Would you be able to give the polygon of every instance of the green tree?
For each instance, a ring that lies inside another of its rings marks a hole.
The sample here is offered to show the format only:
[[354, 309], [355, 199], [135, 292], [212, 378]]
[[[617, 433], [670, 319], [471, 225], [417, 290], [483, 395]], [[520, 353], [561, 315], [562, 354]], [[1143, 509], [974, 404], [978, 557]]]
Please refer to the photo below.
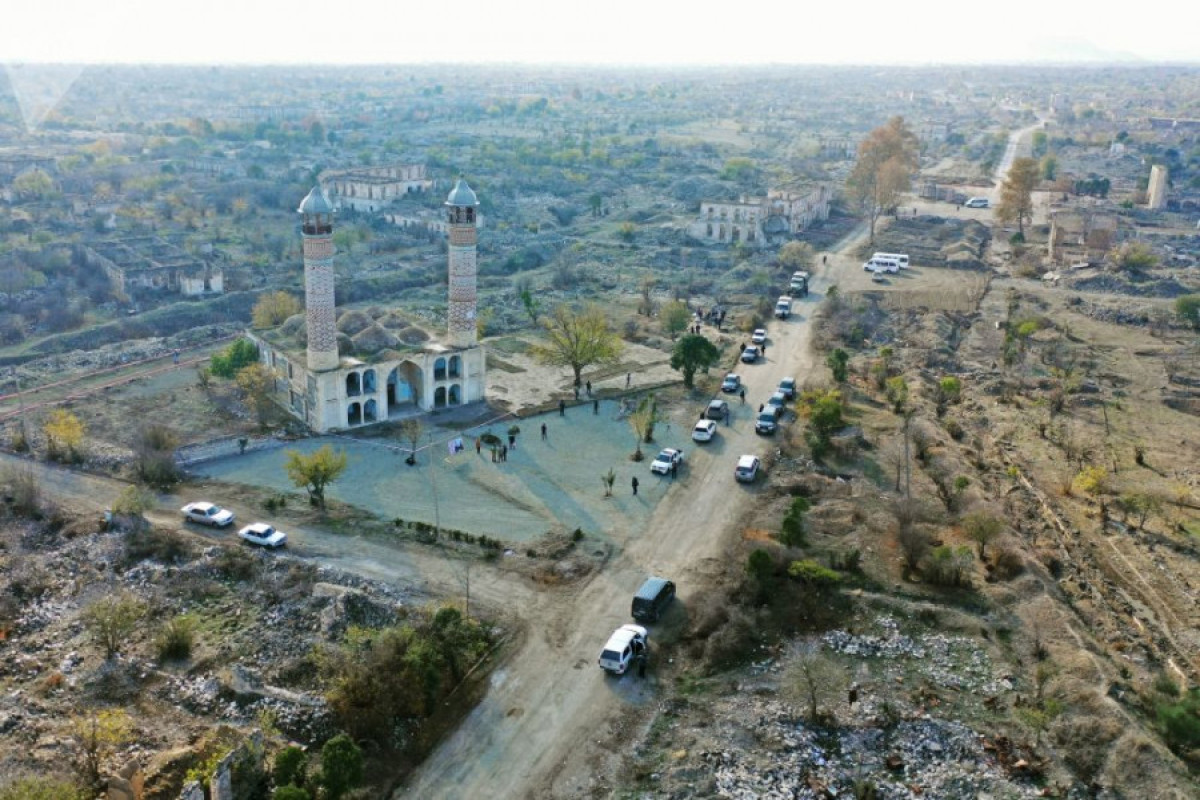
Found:
[[985, 547], [1003, 531], [1004, 523], [1001, 519], [985, 512], [973, 512], [963, 517], [962, 526], [965, 536], [978, 545], [979, 560], [985, 559]]
[[327, 486], [337, 480], [345, 470], [347, 465], [347, 457], [345, 451], [336, 451], [327, 444], [308, 455], [296, 450], [287, 450], [285, 468], [289, 478], [295, 486], [307, 490], [311, 504], [325, 510], [325, 491]]
[[779, 539], [782, 544], [791, 547], [800, 547], [806, 543], [804, 520], [804, 515], [810, 508], [810, 502], [805, 497], [796, 497], [792, 501], [786, 514], [781, 522], [781, 527]]
[[281, 324], [289, 318], [302, 312], [303, 308], [299, 300], [293, 295], [283, 290], [262, 294], [252, 310], [252, 325], [256, 328], [273, 328]]
[[546, 334], [546, 341], [533, 347], [533, 354], [541, 363], [552, 366], [564, 366], [572, 369], [576, 391], [582, 386], [581, 374], [584, 368], [593, 365], [609, 365], [617, 362], [623, 350], [623, 343], [612, 328], [603, 310], [594, 303], [577, 312], [564, 305], [557, 306], [554, 311], [543, 323]]
[[823, 589], [834, 586], [841, 581], [841, 575], [836, 571], [818, 563], [810, 558], [791, 562], [788, 567], [788, 575], [795, 580], [818, 589]]
[[85, 800], [91, 795], [86, 795], [77, 784], [70, 780], [54, 777], [39, 776], [8, 779], [0, 786], [0, 800]]
[[527, 315], [535, 326], [537, 325], [541, 309], [539, 302], [530, 289], [526, 288], [521, 291], [519, 296], [524, 310]]
[[805, 270], [813, 263], [814, 255], [812, 246], [805, 242], [793, 241], [784, 244], [779, 250], [778, 259], [780, 266], [793, 271]]
[[101, 766], [110, 755], [131, 740], [132, 724], [128, 714], [123, 709], [102, 711], [72, 717], [70, 724], [71, 739], [76, 749], [76, 766], [83, 779], [92, 790], [101, 788]]
[[900, 116], [892, 118], [884, 125], [870, 132], [859, 146], [857, 160], [847, 182], [848, 195], [864, 209], [870, 219], [870, 242], [874, 242], [876, 222], [881, 213], [896, 206], [900, 194], [910, 188], [912, 176], [919, 164], [919, 141]]
[[1174, 306], [1175, 312], [1181, 321], [1191, 326], [1193, 329], [1200, 330], [1200, 294], [1191, 294], [1177, 297]]
[[1056, 180], [1058, 169], [1058, 162], [1055, 156], [1047, 154], [1040, 159], [1039, 166], [1040, 179], [1048, 181], [1052, 181]]
[[832, 434], [843, 427], [841, 395], [837, 390], [809, 390], [802, 393], [797, 403], [797, 412], [808, 420], [808, 428], [806, 438], [814, 458], [820, 459], [827, 453], [831, 445]]
[[896, 376], [886, 380], [885, 385], [885, 395], [892, 408], [893, 412], [897, 414], [902, 413], [907, 402], [909, 394], [908, 386], [903, 376]]
[[1169, 746], [1178, 752], [1185, 752], [1200, 748], [1200, 688], [1193, 687], [1179, 702], [1165, 702], [1158, 704], [1156, 710], [1157, 722]]
[[671, 368], [682, 372], [684, 385], [690, 389], [694, 384], [694, 376], [697, 370], [706, 370], [716, 365], [720, 359], [720, 351], [715, 345], [702, 335], [690, 334], [684, 336], [675, 343], [670, 362]]
[[848, 366], [849, 356], [845, 350], [838, 348], [827, 355], [826, 360], [826, 364], [831, 371], [834, 381], [839, 384], [843, 383], [847, 380], [848, 374]]
[[934, 393], [936, 412], [939, 417], [944, 414], [948, 405], [959, 402], [961, 395], [961, 383], [958, 378], [948, 376], [940, 379]]
[[54, 184], [50, 177], [43, 171], [39, 169], [32, 169], [15, 178], [12, 183], [13, 193], [21, 200], [31, 200], [35, 201], [48, 199], [56, 194]]
[[1040, 174], [1037, 162], [1033, 158], [1021, 157], [1013, 160], [1007, 175], [1001, 187], [1000, 199], [995, 211], [996, 217], [1003, 222], [1017, 221], [1020, 239], [1024, 240], [1024, 224], [1028, 221], [1032, 221], [1033, 209], [1032, 193], [1038, 183]]
[[665, 304], [660, 311], [660, 320], [666, 333], [674, 341], [678, 335], [687, 328], [692, 316], [686, 304], [677, 300]]
[[258, 360], [259, 354], [257, 346], [248, 339], [239, 339], [220, 353], [214, 355], [211, 360], [209, 369], [213, 375], [228, 379], [233, 378], [240, 369]]
[[307, 764], [307, 755], [304, 750], [299, 747], [293, 745], [284, 748], [275, 755], [272, 776], [276, 786], [284, 786], [289, 785], [304, 786]]
[[341, 733], [327, 741], [321, 750], [321, 784], [327, 800], [339, 800], [347, 793], [361, 784], [363, 777], [363, 758], [361, 750], [347, 734]]
[[761, 548], [757, 548], [748, 555], [746, 568], [747, 574], [754, 580], [760, 584], [765, 584], [771, 577], [774, 570], [774, 561], [770, 553]]
[[128, 591], [100, 598], [84, 609], [81, 616], [85, 628], [104, 651], [106, 659], [110, 659], [117, 655], [125, 644], [127, 639], [137, 628], [146, 614], [146, 606]]

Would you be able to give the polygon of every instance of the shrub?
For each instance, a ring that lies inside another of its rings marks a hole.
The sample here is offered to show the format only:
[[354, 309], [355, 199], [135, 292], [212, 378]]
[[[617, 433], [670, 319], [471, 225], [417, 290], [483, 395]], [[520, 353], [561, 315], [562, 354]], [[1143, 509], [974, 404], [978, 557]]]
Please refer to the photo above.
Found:
[[327, 741], [321, 750], [321, 769], [320, 780], [325, 796], [329, 800], [338, 800], [361, 783], [363, 778], [363, 758], [361, 750], [348, 735], [342, 733]]
[[156, 637], [156, 648], [160, 661], [177, 660], [182, 660], [190, 657], [195, 638], [195, 633], [197, 625], [195, 616], [184, 614], [175, 617], [164, 624]]
[[293, 785], [284, 785], [276, 788], [272, 794], [272, 800], [311, 800], [311, 796], [307, 790]]
[[1021, 574], [1024, 570], [1024, 559], [1016, 549], [1009, 547], [1002, 547], [996, 551], [993, 560], [993, 564], [995, 577], [1000, 580], [1009, 580]]
[[1090, 466], [1082, 469], [1072, 480], [1072, 488], [1090, 495], [1098, 495], [1108, 492], [1108, 474], [1104, 468], [1096, 466]]
[[1159, 727], [1168, 745], [1179, 753], [1200, 747], [1200, 688], [1193, 688], [1178, 702], [1164, 702], [1157, 705], [1156, 714]]
[[923, 574], [930, 583], [940, 586], [955, 587], [970, 585], [970, 568], [973, 562], [973, 555], [968, 547], [953, 548], [949, 546], [941, 546], [932, 550], [924, 566]]
[[790, 547], [799, 547], [806, 543], [804, 523], [804, 515], [810, 508], [810, 502], [805, 497], [795, 497], [792, 502], [787, 513], [782, 520], [779, 538], [780, 542]]
[[191, 556], [191, 550], [186, 541], [174, 532], [145, 527], [130, 532], [124, 537], [125, 549], [124, 553], [126, 564], [131, 565], [147, 559], [166, 564], [180, 563]]
[[790, 562], [788, 569], [788, 576], [808, 585], [819, 587], [825, 587], [837, 584], [841, 579], [840, 573], [825, 567], [810, 559]]
[[82, 800], [85, 796], [78, 785], [66, 779], [50, 777], [25, 777], [6, 781], [0, 788], [0, 800]]
[[212, 357], [209, 369], [212, 375], [228, 379], [232, 379], [238, 371], [247, 366], [258, 361], [259, 355], [257, 346], [247, 339], [239, 339], [233, 343], [226, 349]]
[[81, 615], [85, 626], [95, 641], [103, 648], [106, 658], [111, 658], [119, 652], [127, 639], [135, 630], [145, 614], [145, 605], [126, 591], [120, 594], [99, 599], [86, 608]]
[[273, 778], [277, 786], [303, 786], [307, 764], [307, 755], [304, 750], [296, 746], [288, 746], [281, 750], [274, 757]]

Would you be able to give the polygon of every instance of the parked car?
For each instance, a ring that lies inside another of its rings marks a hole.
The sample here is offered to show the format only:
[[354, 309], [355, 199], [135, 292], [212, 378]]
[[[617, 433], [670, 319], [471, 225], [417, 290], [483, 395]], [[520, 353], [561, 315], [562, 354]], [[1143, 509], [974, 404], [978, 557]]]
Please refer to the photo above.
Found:
[[705, 413], [706, 419], [715, 420], [721, 420], [725, 418], [728, 413], [728, 404], [725, 400], [715, 399], [710, 402]]
[[989, 207], [989, 202], [988, 198], [982, 197], [971, 197], [964, 203], [964, 207], [969, 208], [976, 208], [985, 209]]
[[721, 388], [722, 391], [728, 393], [733, 393], [738, 392], [742, 385], [740, 375], [733, 373], [728, 373], [725, 377], [722, 383]]
[[677, 467], [682, 465], [684, 459], [684, 455], [682, 451], [674, 448], [663, 448], [655, 458], [651, 465], [651, 469], [652, 473], [665, 475], [670, 473], [673, 467]]
[[797, 271], [792, 274], [789, 286], [789, 295], [803, 297], [808, 295], [809, 274], [804, 271]]
[[744, 455], [739, 458], [734, 473], [735, 479], [741, 482], [753, 482], [757, 477], [760, 470], [760, 461], [757, 456], [749, 455]]
[[759, 328], [753, 331], [751, 338], [752, 344], [760, 345], [766, 342], [767, 338], [767, 329]]
[[774, 313], [777, 318], [782, 319], [786, 319], [791, 315], [792, 308], [791, 297], [780, 297], [776, 304]]
[[185, 520], [217, 527], [226, 527], [232, 524], [235, 518], [234, 513], [216, 505], [205, 501], [197, 501], [185, 505], [181, 510]]
[[777, 391], [783, 394], [789, 400], [795, 399], [796, 393], [796, 379], [792, 377], [785, 377], [780, 382]]
[[277, 530], [272, 526], [266, 523], [256, 522], [242, 528], [238, 534], [240, 538], [251, 544], [272, 548], [278, 548], [284, 546], [287, 540], [287, 535]]
[[762, 435], [770, 435], [774, 434], [778, 426], [778, 416], [773, 408], [768, 407], [757, 415], [755, 421], [755, 433]]
[[618, 675], [624, 674], [636, 656], [645, 652], [648, 646], [648, 631], [640, 625], [626, 624], [617, 629], [609, 638], [598, 659], [599, 666], [608, 672]]
[[766, 405], [768, 410], [775, 409], [777, 418], [781, 416], [784, 412], [788, 398], [782, 391], [777, 391], [769, 397]]
[[717, 424], [711, 420], [706, 419], [697, 422], [693, 429], [692, 436], [693, 440], [699, 442], [708, 442], [712, 440], [717, 430]]
[[753, 345], [746, 347], [741, 356], [741, 361], [745, 363], [752, 363], [756, 362], [760, 355], [760, 349], [756, 346]]
[[673, 582], [667, 579], [659, 577], [650, 577], [643, 584], [633, 598], [631, 609], [631, 615], [636, 621], [649, 623], [658, 621], [663, 611], [675, 597], [676, 588]]

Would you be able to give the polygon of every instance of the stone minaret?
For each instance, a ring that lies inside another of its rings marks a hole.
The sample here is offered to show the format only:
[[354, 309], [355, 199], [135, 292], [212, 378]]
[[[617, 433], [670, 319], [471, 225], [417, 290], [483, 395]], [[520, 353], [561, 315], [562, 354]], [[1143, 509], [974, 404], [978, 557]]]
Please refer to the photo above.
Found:
[[319, 187], [314, 187], [297, 210], [302, 216], [302, 234], [305, 275], [307, 341], [307, 366], [310, 371], [321, 372], [336, 369], [339, 364], [335, 322], [335, 308], [332, 227], [333, 208]]
[[464, 180], [459, 179], [445, 203], [448, 209], [449, 234], [448, 275], [449, 292], [448, 305], [448, 342], [455, 347], [470, 347], [477, 344], [477, 291], [476, 287], [477, 265], [477, 197]]

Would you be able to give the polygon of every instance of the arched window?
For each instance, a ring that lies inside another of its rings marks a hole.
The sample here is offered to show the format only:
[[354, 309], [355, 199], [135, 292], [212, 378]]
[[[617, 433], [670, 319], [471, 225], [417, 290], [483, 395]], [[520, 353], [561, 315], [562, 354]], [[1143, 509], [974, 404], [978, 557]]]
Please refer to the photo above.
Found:
[[445, 358], [439, 358], [435, 361], [434, 370], [434, 380], [445, 380], [447, 376], [446, 374], [447, 370], [447, 363]]
[[434, 408], [440, 408], [446, 405], [446, 387], [439, 387], [435, 390], [434, 401]]
[[449, 359], [449, 378], [456, 378], [460, 376], [461, 372], [461, 356], [455, 355]]
[[371, 399], [366, 401], [363, 408], [363, 421], [367, 423], [374, 422], [377, 420], [377, 403], [375, 399]]
[[377, 391], [376, 380], [376, 373], [374, 369], [367, 369], [362, 375], [362, 390], [363, 394], [373, 394]]
[[346, 393], [349, 397], [361, 395], [360, 373], [352, 372], [346, 376]]
[[361, 405], [356, 402], [350, 404], [348, 408], [347, 419], [347, 424], [350, 426], [358, 425], [362, 423], [362, 416]]
[[459, 384], [454, 384], [449, 387], [448, 400], [448, 404], [452, 406], [462, 404], [460, 388]]

